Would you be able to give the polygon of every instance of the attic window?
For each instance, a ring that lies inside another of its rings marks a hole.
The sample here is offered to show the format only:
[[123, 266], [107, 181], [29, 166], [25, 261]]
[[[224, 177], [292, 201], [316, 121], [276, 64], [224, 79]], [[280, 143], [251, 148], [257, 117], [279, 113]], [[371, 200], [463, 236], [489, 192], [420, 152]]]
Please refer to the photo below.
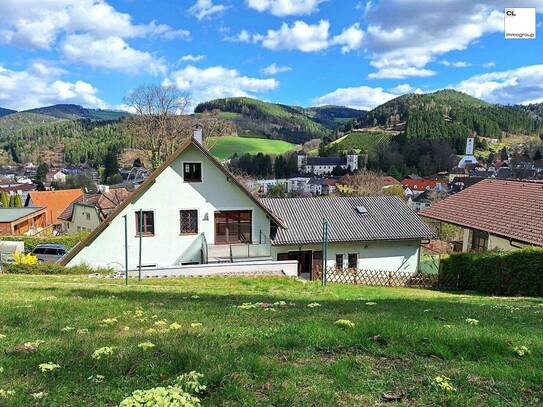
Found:
[[366, 207], [362, 206], [357, 206], [359, 207], [356, 207], [357, 212], [361, 214], [365, 214], [368, 213], [368, 209], [367, 211]]

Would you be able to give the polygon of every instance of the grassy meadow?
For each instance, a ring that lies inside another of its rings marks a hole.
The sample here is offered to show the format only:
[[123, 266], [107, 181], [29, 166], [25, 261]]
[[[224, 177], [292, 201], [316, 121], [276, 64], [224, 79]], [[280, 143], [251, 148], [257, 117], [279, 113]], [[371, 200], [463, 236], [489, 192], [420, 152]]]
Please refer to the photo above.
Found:
[[[34, 276], [0, 275], [2, 298], [0, 305], [0, 406], [115, 406], [135, 390], [163, 386], [182, 373], [196, 371], [202, 373], [207, 390], [200, 396], [203, 406], [371, 406], [384, 404], [383, 395], [400, 399], [392, 405], [418, 406], [540, 406], [543, 399], [543, 299], [501, 298], [413, 289], [331, 285], [327, 287], [285, 278], [215, 278], [131, 280], [128, 288], [122, 280], [91, 279], [81, 276]], [[17, 345], [37, 341], [36, 352], [12, 352]], [[111, 353], [93, 359], [93, 352], [104, 347], [111, 347]], [[50, 362], [53, 370], [40, 371], [39, 365]]]
[[381, 131], [356, 131], [348, 134], [332, 143], [333, 144], [337, 144], [339, 150], [344, 151], [357, 150], [355, 151], [369, 152], [379, 144], [384, 143], [388, 143], [392, 133], [389, 133]]
[[266, 154], [282, 154], [294, 149], [296, 145], [285, 141], [251, 137], [223, 136], [211, 141], [212, 145], [211, 152], [214, 156], [220, 159], [227, 159], [236, 153], [240, 155], [248, 153], [252, 154], [256, 154], [260, 152]]

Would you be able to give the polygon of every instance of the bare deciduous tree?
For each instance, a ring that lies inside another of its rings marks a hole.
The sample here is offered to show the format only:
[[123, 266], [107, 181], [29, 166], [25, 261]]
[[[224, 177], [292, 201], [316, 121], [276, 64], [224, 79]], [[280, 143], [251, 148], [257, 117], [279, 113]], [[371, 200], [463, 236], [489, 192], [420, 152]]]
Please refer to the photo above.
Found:
[[142, 85], [131, 92], [124, 98], [124, 103], [135, 113], [125, 120], [126, 127], [133, 140], [134, 146], [145, 150], [149, 152], [152, 164], [156, 168], [168, 155], [172, 153], [181, 140], [191, 136], [192, 132], [192, 120], [185, 114], [190, 104], [190, 96], [173, 87], [166, 87], [150, 84], [152, 85]]

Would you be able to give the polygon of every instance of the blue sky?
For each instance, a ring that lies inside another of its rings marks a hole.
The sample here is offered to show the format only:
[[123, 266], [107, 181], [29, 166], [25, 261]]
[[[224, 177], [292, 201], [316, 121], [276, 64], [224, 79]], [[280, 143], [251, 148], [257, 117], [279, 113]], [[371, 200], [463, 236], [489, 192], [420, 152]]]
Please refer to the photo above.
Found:
[[[406, 92], [423, 92], [452, 87], [492, 102], [523, 103], [543, 101], [543, 33], [542, 24], [543, 0], [508, 1], [494, 0], [377, 0], [373, 1], [341, 0], [0, 0], [0, 106], [19, 110], [56, 103], [77, 103], [90, 107], [121, 108], [124, 94], [142, 83], [160, 83], [176, 87], [192, 96], [194, 103], [219, 97], [247, 95], [275, 102], [307, 106], [319, 104], [339, 104], [368, 109]], [[537, 7], [538, 13], [537, 40], [504, 40], [504, 7]]]

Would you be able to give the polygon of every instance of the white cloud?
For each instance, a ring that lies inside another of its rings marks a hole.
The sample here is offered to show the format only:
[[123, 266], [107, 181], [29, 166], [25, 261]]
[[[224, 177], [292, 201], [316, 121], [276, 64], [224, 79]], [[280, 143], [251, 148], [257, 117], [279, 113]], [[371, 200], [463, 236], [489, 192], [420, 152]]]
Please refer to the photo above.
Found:
[[[395, 78], [411, 76], [428, 76], [432, 73], [425, 66], [440, 56], [456, 50], [463, 50], [483, 36], [503, 30], [503, 8], [511, 5], [505, 0], [451, 0], [447, 1], [421, 0], [414, 2], [402, 0], [383, 0], [379, 2], [367, 2], [365, 9], [365, 19], [368, 24], [363, 45], [371, 57], [371, 63], [377, 70], [370, 78]], [[543, 2], [539, 0], [526, 0], [522, 6], [536, 6], [543, 11]]]
[[488, 68], [495, 67], [496, 65], [496, 63], [494, 62], [490, 62], [483, 64], [483, 67]]
[[334, 37], [332, 43], [335, 44], [342, 45], [341, 52], [345, 53], [362, 48], [363, 41], [364, 37], [364, 33], [362, 29], [360, 29], [360, 23], [356, 23], [351, 26], [343, 30], [342, 33]]
[[310, 14], [317, 11], [319, 4], [323, 3], [326, 0], [246, 0], [247, 5], [251, 8], [260, 12], [269, 12], [276, 16], [286, 16]]
[[411, 93], [415, 93], [420, 94], [424, 92], [419, 88], [415, 88], [408, 84], [401, 84], [389, 90], [391, 93], [401, 95]]
[[253, 36], [253, 41], [261, 41], [263, 47], [272, 50], [298, 50], [304, 52], [316, 52], [328, 48], [329, 44], [328, 38], [329, 36], [329, 22], [325, 20], [321, 20], [318, 24], [308, 24], [303, 21], [296, 21], [290, 26], [284, 22], [279, 30], [268, 30], [266, 35], [259, 35]]
[[243, 43], [247, 43], [256, 42], [257, 38], [260, 36], [256, 35], [251, 35], [247, 30], [243, 29], [237, 35], [233, 36], [229, 36], [225, 37], [226, 41]]
[[24, 47], [42, 49], [49, 49], [55, 44], [60, 34], [89, 34], [97, 38], [104, 38], [115, 36], [124, 38], [145, 37], [159, 37], [169, 39], [181, 38], [186, 40], [190, 39], [190, 32], [186, 30], [177, 30], [165, 24], [158, 24], [153, 21], [148, 24], [133, 24], [130, 14], [119, 12], [104, 0], [1, 0], [0, 27], [0, 42]]
[[472, 64], [468, 62], [464, 61], [455, 61], [442, 60], [438, 61], [438, 63], [444, 66], [448, 67], [459, 68], [463, 68], [470, 67]]
[[262, 71], [265, 75], [269, 75], [272, 76], [281, 73], [289, 72], [292, 71], [292, 68], [288, 66], [280, 66], [275, 63], [272, 63], [272, 64], [262, 69]]
[[226, 11], [228, 7], [222, 4], [216, 4], [211, 0], [197, 0], [193, 6], [189, 8], [188, 12], [199, 20], [201, 20], [215, 16], [221, 14]]
[[70, 103], [81, 104], [88, 107], [106, 108], [107, 104], [97, 96], [97, 90], [90, 84], [80, 80], [73, 82], [60, 80], [65, 71], [43, 63], [34, 63], [26, 69], [19, 71], [11, 70], [0, 66], [0, 106], [17, 110], [21, 110], [59, 103]]
[[314, 99], [314, 104], [318, 106], [321, 105], [336, 105], [347, 106], [353, 108], [365, 110], [370, 110], [379, 105], [400, 95], [402, 93], [396, 93], [388, 92], [379, 87], [358, 86], [360, 87], [339, 88], [334, 91]]
[[198, 62], [204, 59], [205, 57], [205, 55], [196, 55], [188, 54], [180, 58], [180, 61], [183, 62]]
[[224, 97], [251, 96], [276, 89], [279, 85], [278, 81], [272, 78], [264, 79], [255, 78], [242, 75], [236, 70], [218, 66], [202, 69], [192, 66], [188, 66], [180, 70], [173, 72], [164, 82], [164, 86], [175, 86], [180, 90], [191, 94], [194, 104], [204, 101]]
[[543, 65], [531, 65], [505, 71], [488, 73], [471, 77], [459, 83], [456, 88], [473, 96], [484, 100], [491, 103], [512, 104], [522, 104], [543, 102]]
[[116, 70], [134, 74], [140, 72], [146, 72], [155, 75], [166, 72], [166, 67], [163, 61], [155, 58], [152, 54], [131, 48], [122, 38], [113, 36], [102, 39], [95, 39], [89, 35], [68, 35], [61, 45], [61, 50], [64, 56], [71, 62], [88, 64], [90, 66]]

